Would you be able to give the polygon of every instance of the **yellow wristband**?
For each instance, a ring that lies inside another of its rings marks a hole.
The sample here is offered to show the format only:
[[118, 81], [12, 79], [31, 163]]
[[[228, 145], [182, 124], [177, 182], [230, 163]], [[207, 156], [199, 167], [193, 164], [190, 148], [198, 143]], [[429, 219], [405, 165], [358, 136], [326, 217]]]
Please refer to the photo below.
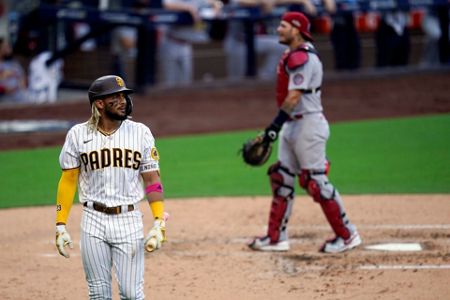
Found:
[[164, 202], [161, 200], [157, 200], [159, 201], [153, 201], [149, 203], [153, 216], [156, 219], [163, 219], [164, 209]]

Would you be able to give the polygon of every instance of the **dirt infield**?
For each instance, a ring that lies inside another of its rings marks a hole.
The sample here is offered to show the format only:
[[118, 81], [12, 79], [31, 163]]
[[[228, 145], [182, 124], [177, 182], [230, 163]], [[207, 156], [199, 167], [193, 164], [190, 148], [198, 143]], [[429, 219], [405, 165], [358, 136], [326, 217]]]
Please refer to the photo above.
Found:
[[[450, 288], [448, 281], [450, 277], [450, 195], [417, 196], [406, 195], [402, 196], [345, 196], [348, 213], [359, 228], [364, 243], [361, 247], [350, 252], [337, 255], [321, 254], [316, 250], [331, 233], [318, 205], [305, 196], [297, 197], [290, 223], [291, 251], [284, 253], [266, 253], [254, 252], [245, 245], [253, 236], [264, 234], [270, 199], [266, 197], [227, 198], [179, 200], [167, 200], [167, 209], [171, 215], [168, 225], [168, 242], [161, 251], [146, 255], [145, 293], [148, 299], [259, 299], [407, 299], [411, 300], [426, 299], [440, 300], [448, 299]], [[87, 298], [87, 289], [82, 268], [79, 247], [79, 225], [82, 207], [77, 205], [72, 210], [68, 228], [76, 245], [69, 260], [57, 255], [54, 243], [54, 207], [46, 207], [0, 210], [0, 240], [0, 262], [2, 269], [0, 276], [1, 298], [6, 300], [53, 299], [79, 300]], [[364, 248], [370, 245], [393, 242], [398, 243], [419, 243], [424, 247], [424, 251], [404, 252], [394, 252], [370, 250]], [[147, 205], [143, 205], [144, 218], [148, 227], [150, 210]], [[114, 299], [119, 299], [116, 286]]]

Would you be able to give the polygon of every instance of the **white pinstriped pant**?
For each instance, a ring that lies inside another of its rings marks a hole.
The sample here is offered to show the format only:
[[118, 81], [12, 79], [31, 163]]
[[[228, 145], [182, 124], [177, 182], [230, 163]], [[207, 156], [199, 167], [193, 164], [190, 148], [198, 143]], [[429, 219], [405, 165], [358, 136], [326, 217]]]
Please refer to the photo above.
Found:
[[83, 265], [89, 290], [89, 299], [112, 299], [112, 269], [114, 269], [119, 288], [121, 299], [144, 299], [144, 262], [143, 229], [142, 215], [139, 210], [115, 215], [110, 215], [87, 208], [83, 208], [83, 214], [81, 224], [81, 235], [80, 246]]

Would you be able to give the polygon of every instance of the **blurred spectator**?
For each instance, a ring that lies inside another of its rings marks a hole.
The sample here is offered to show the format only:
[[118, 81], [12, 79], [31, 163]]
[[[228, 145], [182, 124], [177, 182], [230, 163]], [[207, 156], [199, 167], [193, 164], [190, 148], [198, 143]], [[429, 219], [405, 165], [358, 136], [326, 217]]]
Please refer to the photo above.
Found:
[[206, 25], [201, 18], [201, 12], [208, 12], [208, 17], [218, 14], [222, 6], [222, 2], [215, 0], [163, 0], [162, 4], [164, 9], [175, 11], [184, 12], [188, 12], [192, 17], [194, 24], [186, 26], [178, 25], [168, 26], [161, 29], [161, 44], [159, 49], [160, 57], [160, 66], [162, 73], [161, 84], [165, 86], [172, 86], [189, 85], [193, 79], [193, 43], [205, 43], [210, 41]]
[[26, 101], [26, 76], [24, 71], [20, 63], [16, 61], [13, 57], [12, 49], [8, 41], [4, 38], [0, 38], [0, 102], [8, 101], [21, 102]]
[[348, 0], [340, 1], [336, 4], [335, 0], [322, 0], [325, 11], [332, 17], [332, 28], [330, 37], [333, 48], [335, 63], [335, 70], [352, 70], [360, 68], [361, 56], [361, 51], [360, 38], [355, 25], [354, 11], [350, 8], [356, 4], [356, 0]]
[[128, 78], [126, 68], [128, 62], [135, 60], [137, 55], [137, 50], [136, 46], [137, 42], [137, 28], [129, 26], [121, 26], [114, 29], [111, 34], [111, 50], [113, 57], [113, 74], [116, 74], [121, 77], [122, 77], [126, 82]]
[[[266, 80], [274, 79], [276, 75], [276, 68], [279, 58], [287, 47], [279, 43], [277, 31], [276, 30], [280, 20], [268, 18], [257, 23], [254, 28], [255, 40], [255, 53], [264, 60], [258, 64], [258, 70], [257, 74], [258, 78]], [[227, 33], [224, 42], [224, 49], [227, 56], [227, 75], [230, 80], [239, 80], [245, 77], [247, 65], [247, 47], [245, 37], [245, 30], [243, 22], [239, 20], [229, 20]], [[276, 5], [298, 4], [302, 6], [303, 10], [306, 14], [312, 15], [316, 15], [316, 9], [310, 0], [231, 0], [231, 5], [246, 7], [259, 7], [264, 15], [269, 15], [273, 10]]]
[[376, 53], [376, 67], [399, 66], [403, 66], [408, 65], [410, 53], [410, 38], [409, 31], [407, 27], [409, 15], [408, 12], [399, 10], [395, 11], [391, 11], [382, 13], [381, 20], [376, 32], [375, 31]]
[[60, 84], [63, 78], [63, 63], [62, 59], [58, 59], [52, 62], [52, 53], [48, 51], [43, 51], [34, 56], [29, 65], [28, 84], [28, 91], [29, 101], [36, 103], [55, 102], [57, 99], [57, 92]]
[[[113, 73], [121, 77], [126, 81], [128, 81], [127, 70], [126, 65], [127, 67], [128, 63], [135, 60], [137, 56], [137, 51], [138, 31], [136, 27], [130, 26], [119, 26], [112, 30], [111, 37], [111, 50], [113, 57]], [[134, 0], [131, 6], [131, 9], [136, 12], [139, 12], [150, 7], [150, 0]]]
[[[91, 27], [88, 23], [80, 22], [76, 22], [73, 26], [74, 35], [75, 39], [79, 39], [82, 38], [91, 32]], [[85, 41], [81, 44], [80, 49], [82, 51], [88, 52], [89, 51], [93, 51], [96, 49], [97, 45], [96, 40], [92, 38]]]
[[422, 23], [422, 29], [425, 34], [425, 43], [420, 64], [422, 67], [436, 66], [440, 64], [439, 45], [439, 41], [442, 35], [442, 32], [440, 27], [438, 14], [436, 9], [434, 7], [430, 7], [426, 9], [424, 17]]
[[[67, 41], [68, 43], [72, 43], [88, 35], [92, 30], [90, 23], [84, 22], [79, 21], [77, 22], [69, 22], [64, 25], [69, 28], [66, 29]], [[97, 48], [97, 44], [96, 39], [92, 38], [83, 42], [80, 46], [80, 50], [86, 52], [93, 51]], [[76, 9], [88, 7], [89, 6], [81, 1], [68, 1], [64, 4], [71, 8]]]

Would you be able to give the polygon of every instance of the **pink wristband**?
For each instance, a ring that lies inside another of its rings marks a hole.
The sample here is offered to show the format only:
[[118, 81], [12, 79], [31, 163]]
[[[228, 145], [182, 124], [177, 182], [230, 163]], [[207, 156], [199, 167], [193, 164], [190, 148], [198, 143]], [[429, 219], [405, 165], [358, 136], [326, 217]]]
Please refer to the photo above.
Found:
[[161, 193], [163, 192], [163, 188], [161, 183], [158, 182], [158, 183], [151, 184], [146, 187], [145, 190], [145, 194], [147, 194], [153, 192], [157, 192]]

